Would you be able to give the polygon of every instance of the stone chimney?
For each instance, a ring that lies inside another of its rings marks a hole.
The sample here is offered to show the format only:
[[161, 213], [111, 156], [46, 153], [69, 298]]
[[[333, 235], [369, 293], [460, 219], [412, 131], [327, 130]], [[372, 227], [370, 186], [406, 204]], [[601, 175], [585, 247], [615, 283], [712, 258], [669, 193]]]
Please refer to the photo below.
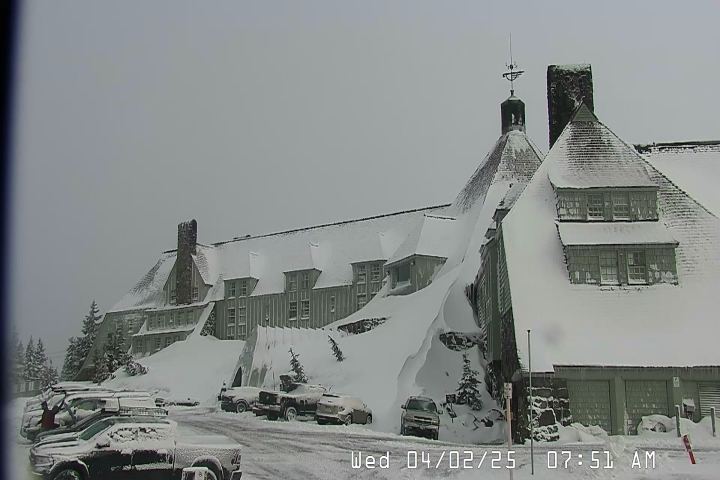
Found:
[[549, 147], [551, 148], [569, 121], [576, 108], [583, 102], [594, 114], [592, 73], [590, 64], [579, 64], [577, 65], [549, 65], [547, 71], [547, 90], [549, 137]]
[[192, 302], [192, 293], [191, 284], [193, 263], [192, 256], [196, 254], [197, 238], [197, 223], [194, 219], [190, 221], [178, 224], [178, 237], [176, 267], [176, 300], [178, 304], [188, 304]]

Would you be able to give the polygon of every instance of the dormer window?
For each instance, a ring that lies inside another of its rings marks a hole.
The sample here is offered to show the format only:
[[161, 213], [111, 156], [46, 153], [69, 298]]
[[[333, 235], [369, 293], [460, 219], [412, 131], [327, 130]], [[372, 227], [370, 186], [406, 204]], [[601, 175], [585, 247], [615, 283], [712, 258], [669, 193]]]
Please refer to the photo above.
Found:
[[192, 301], [198, 301], [199, 297], [199, 291], [198, 287], [193, 287], [192, 290]]
[[171, 304], [175, 304], [177, 300], [177, 294], [176, 289], [172, 289], [170, 295], [170, 302]]
[[310, 276], [308, 272], [304, 272], [302, 275], [302, 288], [305, 289], [309, 289], [310, 287]]
[[296, 274], [293, 274], [289, 275], [288, 280], [289, 285], [288, 290], [291, 292], [297, 291], [297, 276]]
[[371, 267], [371, 281], [374, 282], [379, 282], [381, 278], [381, 269], [379, 264], [373, 264]]
[[628, 195], [623, 193], [612, 193], [613, 219], [618, 220], [630, 220], [630, 215]]
[[229, 298], [234, 298], [236, 295], [236, 286], [235, 281], [230, 281], [226, 283], [226, 297]]
[[246, 280], [242, 280], [240, 281], [239, 296], [247, 296], [247, 282]]

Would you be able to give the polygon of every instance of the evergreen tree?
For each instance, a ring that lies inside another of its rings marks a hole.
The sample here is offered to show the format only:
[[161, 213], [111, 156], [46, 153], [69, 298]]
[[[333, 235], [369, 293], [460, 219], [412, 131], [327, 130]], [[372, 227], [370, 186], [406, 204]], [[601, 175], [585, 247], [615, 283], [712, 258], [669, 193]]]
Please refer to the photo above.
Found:
[[291, 362], [290, 360], [291, 369], [295, 374], [294, 381], [298, 383], [307, 383], [308, 381], [303, 368], [298, 359], [299, 355], [293, 352], [292, 348], [290, 348], [289, 352], [291, 355]]
[[79, 349], [81, 338], [77, 337], [71, 337], [67, 348], [63, 365], [61, 372], [61, 377], [65, 380], [72, 380], [79, 371], [85, 359], [81, 357]]
[[344, 356], [338, 345], [337, 341], [333, 339], [329, 334], [328, 336], [329, 342], [331, 345], [331, 349], [332, 347], [333, 354], [339, 362], [343, 361], [344, 360]]
[[57, 369], [53, 366], [52, 361], [48, 359], [44, 367], [41, 378], [41, 386], [43, 389], [49, 386], [53, 385], [58, 382], [58, 376]]
[[104, 355], [103, 356], [97, 348], [93, 355], [94, 374], [93, 378], [93, 382], [99, 384], [106, 380], [110, 377], [105, 360]]
[[472, 369], [470, 363], [469, 357], [466, 351], [463, 355], [463, 372], [457, 391], [457, 403], [461, 405], [468, 405], [473, 410], [481, 410], [482, 406], [481, 396], [479, 386], [481, 382], [478, 378], [479, 372]]
[[25, 351], [22, 343], [19, 338], [18, 333], [14, 325], [12, 326], [12, 367], [11, 374], [13, 383], [18, 383], [23, 380], [25, 368]]
[[25, 357], [24, 380], [36, 380], [40, 378], [40, 366], [37, 360], [35, 343], [32, 335], [26, 347], [25, 353]]
[[76, 345], [77, 350], [75, 355], [78, 360], [79, 358], [80, 368], [87, 358], [90, 352], [98, 334], [102, 317], [99, 313], [99, 309], [95, 301], [93, 300], [90, 309], [83, 322], [82, 332], [83, 336], [80, 337]]

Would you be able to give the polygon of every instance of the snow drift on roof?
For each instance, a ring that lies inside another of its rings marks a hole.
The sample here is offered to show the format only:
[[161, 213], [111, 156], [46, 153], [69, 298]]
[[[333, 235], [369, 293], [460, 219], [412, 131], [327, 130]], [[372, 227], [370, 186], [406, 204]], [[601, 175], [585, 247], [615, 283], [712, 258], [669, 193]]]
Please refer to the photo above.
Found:
[[160, 304], [163, 300], [163, 289], [169, 275], [174, 265], [176, 254], [175, 252], [164, 253], [152, 269], [116, 304], [107, 312], [114, 312], [153, 307]]
[[[556, 226], [555, 194], [547, 173], [563, 157], [552, 151], [502, 223], [502, 230], [516, 332], [532, 331], [532, 364], [535, 371], [552, 371], [553, 365], [566, 364], [639, 366], [644, 365], [671, 366], [720, 365], [720, 355], [716, 343], [720, 328], [716, 320], [720, 305], [717, 292], [720, 287], [720, 221], [637, 156], [632, 168], [644, 166], [646, 173], [659, 188], [659, 214], [673, 238], [679, 242], [676, 252], [679, 286], [661, 284], [648, 287], [611, 288], [589, 285], [574, 285], [570, 283], [562, 246]], [[527, 366], [527, 347], [524, 341], [517, 344], [522, 363]], [[703, 332], [696, 336], [687, 332]], [[585, 131], [594, 137], [594, 131]]]
[[661, 222], [609, 222], [595, 223], [573, 222], [558, 222], [558, 229], [563, 245], [589, 245], [646, 244], [673, 244], [677, 243], [668, 230]]
[[720, 142], [702, 142], [704, 143], [670, 144], [665, 144], [643, 147], [637, 147], [652, 165], [700, 203], [711, 211], [716, 216], [720, 216], [720, 163]]
[[556, 188], [642, 187], [654, 187], [655, 185], [644, 168], [635, 149], [624, 142], [599, 121], [577, 121], [578, 116], [593, 115], [586, 106], [582, 105], [574, 117], [564, 129], [546, 158], [545, 162], [549, 162], [549, 179]]
[[389, 265], [403, 260], [415, 255], [421, 255], [444, 258], [447, 258], [450, 245], [455, 233], [455, 223], [454, 218], [426, 215], [422, 222], [407, 237], [401, 245], [388, 261]]

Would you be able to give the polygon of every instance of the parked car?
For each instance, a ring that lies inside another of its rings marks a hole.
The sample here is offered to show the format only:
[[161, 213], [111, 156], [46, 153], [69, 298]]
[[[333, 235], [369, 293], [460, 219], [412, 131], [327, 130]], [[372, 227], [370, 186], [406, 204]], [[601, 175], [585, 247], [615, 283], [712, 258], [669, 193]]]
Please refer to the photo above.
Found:
[[[153, 407], [154, 403], [147, 392], [133, 392], [129, 391], [117, 392], [93, 392], [81, 392], [68, 395], [62, 398], [55, 404], [48, 403], [48, 407], [52, 409], [57, 405], [61, 406], [55, 418], [55, 423], [62, 427], [76, 422], [81, 419], [86, 417], [99, 410], [104, 406], [106, 398], [143, 398], [148, 400], [148, 405]], [[21, 435], [32, 441], [41, 430], [39, 423], [41, 419], [43, 411], [38, 409], [38, 411], [28, 412], [27, 419], [21, 428]]]
[[55, 395], [61, 394], [66, 395], [72, 393], [86, 391], [114, 391], [107, 387], [103, 387], [86, 382], [62, 382], [49, 387], [39, 394], [33, 397], [29, 398], [25, 405], [25, 411], [41, 408], [42, 401], [50, 400]]
[[372, 411], [360, 398], [348, 395], [325, 393], [319, 400], [317, 404], [316, 417], [317, 424], [340, 423], [348, 425], [352, 423], [367, 424], [372, 423]]
[[258, 402], [261, 389], [257, 387], [244, 386], [227, 389], [220, 397], [221, 407], [223, 411], [242, 413], [246, 411], [251, 410], [252, 406]]
[[403, 411], [401, 418], [401, 435], [415, 434], [416, 435], [428, 436], [435, 440], [438, 440], [440, 419], [437, 407], [435, 403], [431, 398], [418, 396], [414, 396], [409, 398], [402, 407]]
[[263, 411], [267, 416], [269, 420], [275, 420], [281, 417], [289, 421], [295, 420], [298, 415], [306, 415], [315, 416], [318, 400], [326, 393], [326, 389], [322, 386], [291, 382], [287, 387], [287, 391], [269, 391], [263, 390], [259, 392], [259, 396], [257, 407]]
[[35, 437], [35, 442], [38, 443], [48, 438], [77, 433], [83, 430], [99, 420], [120, 414], [120, 412], [148, 413], [167, 416], [167, 409], [154, 407], [151, 399], [143, 398], [130, 397], [128, 398], [115, 398], [105, 399], [105, 404], [97, 411], [77, 421], [55, 429], [41, 432]]
[[96, 422], [73, 438], [58, 442], [36, 445], [30, 450], [29, 467], [34, 475], [45, 480], [99, 480], [103, 479], [130, 480], [148, 479], [157, 480], [168, 480], [180, 478], [183, 467], [204, 466], [210, 470], [216, 480], [237, 480], [241, 478], [241, 448], [238, 443], [224, 436], [179, 436], [176, 431], [176, 423], [169, 419], [150, 416], [133, 415], [106, 418]]

